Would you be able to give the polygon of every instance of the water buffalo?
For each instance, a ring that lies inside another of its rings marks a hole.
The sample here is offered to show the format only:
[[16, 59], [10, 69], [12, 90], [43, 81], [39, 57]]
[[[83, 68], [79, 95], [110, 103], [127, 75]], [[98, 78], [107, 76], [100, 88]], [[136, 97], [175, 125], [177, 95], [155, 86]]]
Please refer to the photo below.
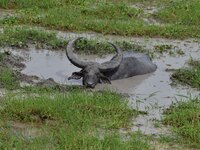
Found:
[[95, 87], [97, 83], [109, 83], [110, 85], [111, 81], [109, 80], [114, 80], [126, 78], [138, 75], [146, 74], [147, 73], [154, 72], [157, 68], [155, 64], [153, 64], [149, 57], [149, 56], [139, 53], [131, 52], [122, 53], [120, 48], [112, 43], [108, 43], [115, 49], [117, 53], [110, 61], [102, 63], [101, 64], [96, 62], [86, 62], [82, 61], [75, 56], [73, 52], [74, 48], [74, 43], [81, 38], [77, 38], [69, 42], [67, 46], [66, 54], [70, 62], [74, 65], [82, 69], [80, 72], [73, 72], [71, 76], [67, 80], [74, 79], [79, 79], [83, 78], [83, 85], [89, 88], [93, 88]]

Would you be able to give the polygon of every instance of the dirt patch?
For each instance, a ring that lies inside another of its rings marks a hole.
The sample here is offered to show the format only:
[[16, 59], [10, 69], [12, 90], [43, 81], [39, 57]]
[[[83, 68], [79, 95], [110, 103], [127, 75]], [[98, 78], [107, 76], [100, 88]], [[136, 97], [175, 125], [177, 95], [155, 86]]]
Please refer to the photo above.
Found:
[[5, 94], [5, 89], [1, 88], [0, 91], [0, 98], [4, 96]]
[[196, 150], [194, 148], [184, 147], [186, 146], [181, 146], [177, 144], [173, 143], [175, 144], [162, 143], [155, 141], [151, 143], [152, 147], [156, 150], [171, 150], [169, 149], [177, 150]]
[[0, 9], [0, 19], [3, 19], [9, 17], [14, 16], [15, 13], [14, 10], [10, 10]]
[[3, 66], [7, 66], [5, 67], [12, 68], [14, 70], [19, 70], [19, 71], [23, 69], [25, 66], [25, 65], [21, 63], [23, 60], [23, 58], [12, 55], [11, 52], [7, 51], [6, 51], [2, 53], [1, 52], [0, 58], [1, 62], [0, 60], [0, 65]]
[[27, 139], [40, 137], [44, 135], [45, 135], [45, 133], [43, 129], [42, 130], [42, 125], [40, 124], [33, 124], [32, 122], [32, 124], [16, 122], [11, 122], [13, 123], [10, 123], [11, 128], [12, 126], [12, 132], [14, 133], [18, 133], [22, 135], [24, 139], [25, 138]]
[[134, 8], [138, 10], [142, 10], [143, 13], [140, 14], [140, 18], [142, 18], [142, 19], [146, 24], [150, 25], [154, 25], [163, 26], [164, 24], [160, 21], [157, 19], [155, 19], [154, 15], [161, 9], [163, 8], [159, 8], [154, 6], [147, 6], [140, 3], [137, 3], [130, 6], [130, 7]]

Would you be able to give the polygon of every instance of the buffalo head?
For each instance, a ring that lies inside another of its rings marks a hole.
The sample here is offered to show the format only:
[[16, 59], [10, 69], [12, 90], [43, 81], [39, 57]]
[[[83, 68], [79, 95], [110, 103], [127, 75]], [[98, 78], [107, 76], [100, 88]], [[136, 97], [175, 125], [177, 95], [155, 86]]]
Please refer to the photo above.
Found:
[[109, 78], [104, 75], [105, 73], [110, 72], [116, 70], [119, 66], [122, 60], [122, 53], [120, 49], [115, 45], [111, 43], [108, 43], [114, 47], [117, 53], [110, 61], [102, 63], [101, 64], [96, 62], [86, 62], [82, 61], [75, 56], [73, 52], [74, 48], [74, 43], [81, 38], [77, 38], [69, 42], [67, 46], [66, 54], [70, 62], [74, 65], [82, 69], [80, 72], [73, 72], [71, 76], [68, 79], [68, 80], [73, 79], [78, 79], [83, 78], [83, 85], [90, 88], [94, 88], [95, 87], [97, 83], [111, 83], [109, 79]]

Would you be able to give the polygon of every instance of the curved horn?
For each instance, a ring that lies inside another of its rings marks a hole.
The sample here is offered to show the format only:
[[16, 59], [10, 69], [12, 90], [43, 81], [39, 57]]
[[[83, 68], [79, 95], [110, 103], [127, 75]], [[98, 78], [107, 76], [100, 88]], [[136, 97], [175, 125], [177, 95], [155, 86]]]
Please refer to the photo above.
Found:
[[113, 59], [110, 60], [110, 61], [103, 63], [99, 66], [99, 68], [101, 72], [106, 72], [110, 70], [114, 70], [114, 69], [118, 68], [122, 60], [123, 55], [122, 54], [121, 49], [119, 47], [112, 43], [108, 42], [108, 43], [114, 47], [117, 53], [113, 58]]
[[74, 50], [74, 43], [78, 40], [82, 39], [84, 37], [80, 37], [78, 38], [77, 38], [69, 42], [67, 46], [66, 53], [67, 56], [70, 62], [74, 65], [80, 68], [84, 68], [88, 63], [89, 62], [84, 62], [79, 59], [75, 56], [73, 52]]

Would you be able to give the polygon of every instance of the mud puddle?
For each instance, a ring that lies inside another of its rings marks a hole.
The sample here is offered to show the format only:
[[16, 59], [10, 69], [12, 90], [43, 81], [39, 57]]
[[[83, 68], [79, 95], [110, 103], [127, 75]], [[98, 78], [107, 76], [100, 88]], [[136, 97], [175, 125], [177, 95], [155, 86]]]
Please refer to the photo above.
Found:
[[158, 58], [153, 60], [158, 67], [158, 69], [153, 73], [149, 74], [116, 81], [115, 80], [110, 88], [114, 88], [123, 93], [128, 93], [130, 97], [130, 105], [137, 109], [141, 111], [146, 111], [149, 115], [139, 115], [134, 121], [134, 125], [132, 129], [134, 131], [140, 130], [146, 134], [164, 134], [168, 133], [168, 129], [165, 127], [155, 128], [156, 121], [160, 120], [162, 116], [163, 110], [169, 107], [173, 103], [182, 100], [186, 100], [190, 96], [196, 96], [200, 93], [196, 90], [187, 86], [183, 86], [179, 85], [175, 86], [171, 86], [172, 81], [170, 79], [171, 72], [168, 70], [178, 69], [184, 66], [187, 66], [187, 61], [192, 58], [195, 59], [200, 59], [200, 43], [196, 41], [192, 40], [179, 41], [179, 40], [154, 39], [145, 40], [145, 39], [136, 38], [133, 40], [142, 45], [146, 45], [146, 47], [154, 50], [156, 46], [161, 45], [170, 45], [179, 49], [184, 52], [184, 55], [177, 55], [173, 56], [166, 53], [164, 53]]
[[[10, 49], [14, 54], [19, 56], [25, 58], [25, 59], [24, 63], [26, 67], [21, 71], [24, 74], [31, 76], [37, 76], [42, 79], [47, 79], [51, 78], [58, 83], [63, 84], [72, 85], [82, 85], [82, 80], [68, 80], [68, 78], [72, 73], [76, 71], [80, 71], [80, 69], [71, 64], [67, 58], [66, 55], [65, 51], [52, 51], [44, 49], [37, 49], [33, 46], [28, 46], [30, 47], [26, 50], [16, 49]], [[85, 61], [89, 60], [94, 61], [101, 62], [107, 61], [112, 56], [109, 56], [105, 58], [98, 58], [95, 56], [90, 56], [88, 60], [87, 56], [81, 56]]]
[[[186, 40], [182, 41], [178, 40], [170, 40], [154, 38], [150, 39], [138, 38], [131, 38], [131, 37], [127, 39], [122, 37], [121, 38], [112, 36], [105, 36], [106, 39], [110, 41], [124, 40], [133, 41], [138, 44], [154, 51], [156, 45], [172, 45], [173, 47], [177, 47], [183, 51], [185, 55], [178, 55], [172, 56], [167, 53], [163, 53], [160, 57], [153, 60], [158, 67], [158, 69], [154, 73], [138, 76], [133, 77], [121, 80], [112, 81], [112, 85], [98, 85], [96, 89], [108, 88], [124, 94], [129, 94], [129, 99], [130, 105], [134, 108], [141, 111], [145, 111], [149, 114], [145, 115], [141, 115], [134, 119], [134, 125], [132, 128], [133, 131], [141, 130], [144, 134], [165, 134], [168, 132], [167, 128], [156, 128], [154, 124], [156, 123], [155, 120], [161, 120], [163, 110], [167, 108], [174, 102], [185, 99], [189, 96], [199, 95], [199, 92], [189, 87], [185, 86], [171, 86], [170, 76], [172, 72], [167, 71], [170, 70], [177, 69], [183, 67], [190, 58], [199, 59], [200, 57], [200, 43], [196, 41], [192, 40]], [[26, 68], [21, 72], [28, 75], [36, 75], [44, 79], [53, 78], [56, 82], [64, 84], [73, 85], [71, 84], [81, 85], [82, 81], [80, 80], [72, 80], [68, 81], [67, 79], [71, 74], [72, 72], [81, 70], [71, 64], [68, 60], [64, 51], [37, 50], [33, 47], [31, 47], [26, 51], [18, 50], [14, 50], [14, 53], [27, 58], [25, 62]], [[99, 58], [95, 56], [87, 57], [89, 56], [81, 56], [82, 59], [87, 60], [93, 61], [102, 62], [109, 60], [112, 56], [110, 55], [103, 58]], [[74, 34], [75, 37], [79, 35]], [[93, 36], [92, 38], [97, 38]]]

